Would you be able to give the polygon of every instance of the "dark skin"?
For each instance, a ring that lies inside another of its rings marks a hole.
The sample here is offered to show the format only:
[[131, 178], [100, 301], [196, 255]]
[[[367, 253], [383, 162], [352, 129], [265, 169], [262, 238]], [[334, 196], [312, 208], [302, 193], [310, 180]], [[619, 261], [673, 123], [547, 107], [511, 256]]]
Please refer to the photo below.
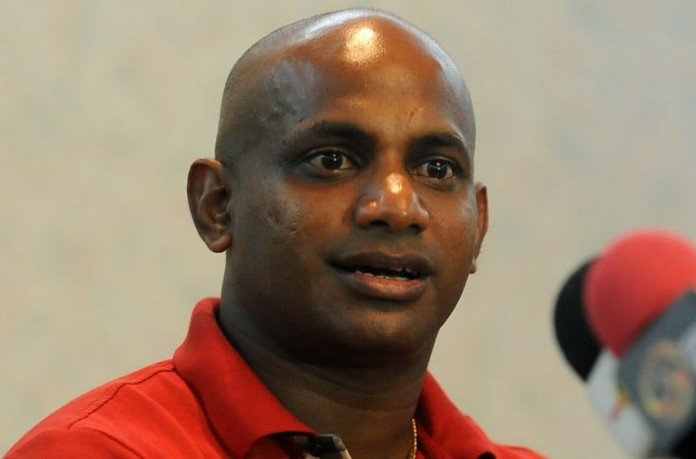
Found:
[[299, 419], [320, 433], [339, 433], [353, 457], [405, 458], [412, 444], [410, 425], [437, 333], [456, 305], [469, 274], [476, 271], [476, 261], [487, 226], [486, 186], [474, 181], [475, 126], [469, 96], [460, 74], [441, 48], [421, 32], [383, 13], [353, 9], [295, 24], [260, 41], [233, 69], [224, 95], [216, 158], [196, 160], [190, 170], [188, 192], [192, 215], [200, 236], [212, 251], [226, 253], [226, 267], [218, 319], [225, 334], [278, 400]]

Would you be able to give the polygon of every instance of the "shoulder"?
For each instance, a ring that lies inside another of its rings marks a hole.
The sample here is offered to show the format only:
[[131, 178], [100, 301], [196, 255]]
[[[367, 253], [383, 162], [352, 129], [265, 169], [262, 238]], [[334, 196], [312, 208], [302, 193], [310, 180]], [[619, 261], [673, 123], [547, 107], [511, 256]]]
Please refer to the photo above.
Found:
[[[105, 384], [86, 393], [63, 406], [43, 420], [23, 436], [8, 453], [8, 457], [51, 457], [50, 451], [60, 451], [62, 457], [83, 457], [82, 450], [94, 451], [119, 452], [119, 456], [137, 456], [130, 445], [131, 439], [141, 437], [146, 431], [149, 435], [156, 435], [159, 428], [171, 428], [171, 424], [182, 417], [187, 417], [199, 409], [195, 396], [175, 371], [171, 361], [164, 361], [146, 367]], [[176, 400], [174, 404], [166, 402]], [[86, 456], [94, 457], [92, 453]]]
[[58, 427], [46, 427], [21, 440], [4, 456], [8, 459], [35, 458], [56, 459], [70, 457], [111, 458], [116, 457], [140, 457], [137, 453], [104, 432], [86, 429], [69, 429]]

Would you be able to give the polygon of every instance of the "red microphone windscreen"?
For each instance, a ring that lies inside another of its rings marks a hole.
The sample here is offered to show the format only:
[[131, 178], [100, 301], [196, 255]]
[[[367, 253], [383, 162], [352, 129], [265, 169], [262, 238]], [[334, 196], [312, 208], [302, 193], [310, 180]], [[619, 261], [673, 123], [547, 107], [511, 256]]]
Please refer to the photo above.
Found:
[[690, 288], [696, 287], [696, 248], [686, 239], [673, 233], [656, 230], [643, 230], [633, 232], [615, 240], [593, 264], [586, 275], [584, 287], [586, 312], [589, 321], [599, 340], [620, 358], [629, 348], [645, 327], [664, 311], [682, 294]]

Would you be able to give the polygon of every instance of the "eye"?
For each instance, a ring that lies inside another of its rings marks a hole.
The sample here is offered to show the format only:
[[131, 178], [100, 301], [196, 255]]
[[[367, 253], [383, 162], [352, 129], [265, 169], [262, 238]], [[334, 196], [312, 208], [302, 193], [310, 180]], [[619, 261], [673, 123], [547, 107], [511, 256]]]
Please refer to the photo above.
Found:
[[460, 172], [460, 168], [452, 161], [441, 159], [430, 159], [416, 166], [416, 167], [411, 170], [414, 175], [437, 180], [453, 180]]
[[323, 150], [315, 153], [308, 157], [306, 161], [313, 173], [326, 175], [329, 174], [334, 174], [355, 169], [356, 165], [354, 161], [345, 153], [339, 150]]

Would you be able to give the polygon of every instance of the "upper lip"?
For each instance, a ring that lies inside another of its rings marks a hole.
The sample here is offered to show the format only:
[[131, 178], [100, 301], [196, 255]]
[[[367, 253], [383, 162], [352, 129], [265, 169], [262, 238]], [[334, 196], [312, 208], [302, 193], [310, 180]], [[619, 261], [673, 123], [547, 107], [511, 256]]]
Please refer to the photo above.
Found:
[[386, 270], [392, 271], [396, 273], [405, 273], [417, 278], [422, 278], [433, 274], [434, 270], [433, 266], [428, 258], [416, 253], [391, 254], [380, 251], [362, 251], [364, 252], [353, 253], [338, 257], [330, 263], [341, 270], [353, 271], [361, 269]]

